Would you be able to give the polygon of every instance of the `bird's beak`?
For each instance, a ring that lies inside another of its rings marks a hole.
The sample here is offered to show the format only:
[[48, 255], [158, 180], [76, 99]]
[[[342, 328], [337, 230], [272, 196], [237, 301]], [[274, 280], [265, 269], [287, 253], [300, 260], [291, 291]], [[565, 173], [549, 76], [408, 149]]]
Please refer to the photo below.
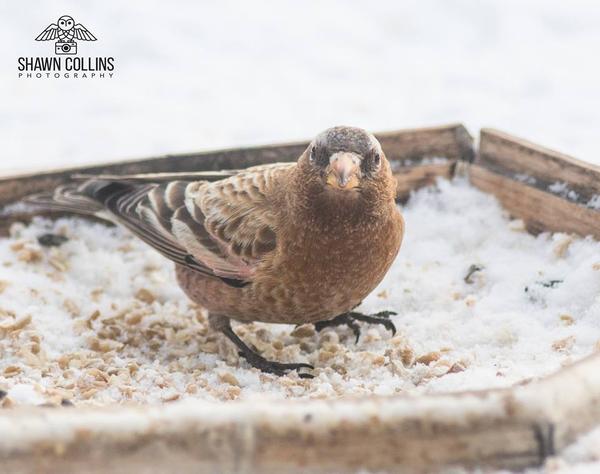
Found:
[[356, 154], [345, 152], [340, 152], [333, 154], [330, 158], [329, 171], [327, 175], [327, 184], [339, 189], [353, 189], [359, 185], [360, 177], [360, 159]]

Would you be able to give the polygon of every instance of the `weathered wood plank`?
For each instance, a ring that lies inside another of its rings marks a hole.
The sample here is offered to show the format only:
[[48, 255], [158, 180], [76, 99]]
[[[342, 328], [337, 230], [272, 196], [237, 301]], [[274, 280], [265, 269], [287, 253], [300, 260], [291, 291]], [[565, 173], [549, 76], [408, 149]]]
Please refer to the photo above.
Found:
[[392, 163], [399, 162], [400, 166], [410, 166], [407, 160], [413, 161], [412, 166], [423, 160], [430, 160], [437, 157], [452, 160], [459, 160], [472, 161], [474, 155], [473, 140], [464, 126], [460, 124], [454, 124], [445, 126], [409, 129], [400, 131], [377, 133], [375, 134], [388, 158]]
[[600, 239], [600, 167], [545, 148], [520, 138], [493, 129], [482, 129], [478, 155], [470, 169], [470, 179], [473, 184], [483, 190], [497, 196], [507, 210], [517, 217], [523, 218], [529, 230], [535, 233], [547, 230], [552, 231], [572, 232], [581, 235], [591, 235]]
[[[168, 156], [132, 161], [120, 162], [102, 165], [71, 168], [17, 176], [0, 178], [0, 206], [13, 202], [29, 194], [53, 189], [59, 185], [70, 181], [71, 175], [78, 173], [96, 174], [107, 173], [123, 174], [128, 173], [170, 172], [177, 171], [181, 172], [243, 168], [260, 164], [290, 161], [296, 160], [305, 149], [309, 142], [300, 142], [287, 144], [234, 149]], [[470, 160], [473, 155], [472, 140], [465, 128], [459, 124], [454, 125], [406, 130], [376, 134], [395, 170], [419, 165], [421, 161], [439, 157], [452, 161], [460, 159]], [[442, 170], [443, 175], [447, 175], [447, 170]]]
[[600, 208], [600, 166], [593, 165], [527, 141], [493, 129], [482, 129], [480, 137], [479, 151], [475, 163], [496, 173], [526, 184], [531, 187], [562, 197], [570, 201], [589, 208]]
[[[0, 178], [0, 207], [17, 201], [26, 195], [53, 189], [60, 185], [71, 181], [71, 176], [79, 173], [88, 174], [122, 174], [176, 172], [207, 171], [242, 168], [262, 164], [278, 162], [293, 161], [306, 149], [308, 141], [288, 144], [233, 149], [181, 155], [176, 155], [132, 161], [57, 170], [41, 173]], [[398, 182], [397, 191], [397, 198], [403, 201], [407, 199], [411, 191], [420, 187], [432, 184], [438, 176], [451, 178], [457, 160], [471, 160], [474, 154], [471, 137], [461, 124], [423, 128], [376, 134], [389, 159]], [[18, 221], [27, 222], [33, 217], [30, 213], [11, 214], [0, 219], [0, 235], [5, 235], [12, 222]], [[50, 217], [59, 217], [61, 213], [43, 213]]]
[[411, 191], [418, 189], [422, 187], [434, 184], [438, 177], [449, 179], [453, 176], [456, 161], [450, 161], [446, 163], [425, 164], [401, 168], [394, 172], [397, 182], [397, 189], [396, 194], [398, 200], [403, 202], [407, 200]]
[[504, 208], [514, 216], [523, 219], [529, 231], [536, 234], [545, 231], [550, 231], [574, 233], [583, 236], [591, 235], [600, 240], [600, 211], [592, 209], [547, 192], [497, 173], [473, 163], [469, 168], [469, 174], [471, 183], [483, 191], [493, 194], [498, 198]]
[[183, 472], [314, 473], [371, 471], [430, 472], [451, 464], [472, 468], [522, 468], [541, 464], [600, 421], [600, 354], [596, 354], [533, 383], [508, 388], [436, 395], [377, 397], [331, 401], [317, 400], [243, 401], [221, 404], [198, 400], [153, 407], [131, 406], [56, 408], [21, 408], [0, 411], [0, 464], [18, 473], [36, 463], [53, 472], [77, 472], [83, 465], [89, 473], [107, 472], [116, 467], [123, 471], [136, 471], [145, 468]]

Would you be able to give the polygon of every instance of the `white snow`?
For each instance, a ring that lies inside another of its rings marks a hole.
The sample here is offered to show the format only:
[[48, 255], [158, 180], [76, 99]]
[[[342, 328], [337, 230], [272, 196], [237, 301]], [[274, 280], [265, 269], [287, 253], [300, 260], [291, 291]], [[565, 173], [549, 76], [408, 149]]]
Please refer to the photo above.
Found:
[[[525, 233], [521, 222], [508, 220], [495, 200], [459, 180], [416, 192], [403, 210], [408, 230], [400, 255], [385, 279], [360, 308], [367, 313], [390, 309], [399, 312], [393, 319], [399, 331], [394, 338], [382, 328], [362, 325], [363, 335], [357, 345], [347, 328], [328, 329], [317, 335], [309, 325], [294, 333], [294, 326], [238, 325], [236, 331], [269, 358], [285, 361], [307, 361], [317, 367], [314, 381], [299, 379], [295, 373], [283, 378], [262, 374], [239, 361], [231, 345], [207, 329], [205, 315], [186, 299], [174, 280], [172, 265], [125, 231], [75, 219], [62, 219], [54, 223], [39, 219], [29, 226], [15, 225], [12, 238], [0, 240], [0, 331], [4, 333], [0, 362], [0, 385], [15, 403], [59, 402], [65, 398], [75, 402], [99, 404], [131, 401], [149, 404], [189, 397], [216, 400], [259, 398], [337, 398], [362, 394], [427, 393], [507, 386], [549, 373], [600, 348], [600, 243], [561, 234], [534, 236]], [[41, 248], [35, 238], [49, 230], [70, 237], [60, 248]], [[481, 268], [464, 281], [471, 265]]]
[[594, 209], [600, 210], [600, 195], [593, 195], [586, 205], [588, 207]]
[[[573, 201], [577, 201], [579, 197], [578, 193], [573, 190], [569, 188], [567, 183], [560, 181], [558, 181], [553, 183], [548, 186], [548, 190], [553, 193]], [[586, 205], [591, 208], [594, 205], [593, 200]]]
[[8, 397], [16, 403], [32, 404], [39, 404], [43, 403], [43, 397], [39, 393], [35, 391], [33, 385], [29, 384], [14, 384], [9, 387], [8, 393]]

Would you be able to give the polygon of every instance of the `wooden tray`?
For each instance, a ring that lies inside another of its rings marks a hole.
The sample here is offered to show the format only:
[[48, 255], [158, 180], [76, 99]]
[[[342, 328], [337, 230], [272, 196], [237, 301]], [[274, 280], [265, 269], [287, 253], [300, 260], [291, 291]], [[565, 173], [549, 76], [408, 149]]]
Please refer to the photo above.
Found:
[[[354, 472], [359, 469], [418, 472], [449, 465], [520, 468], [539, 464], [600, 422], [600, 354], [596, 354], [540, 380], [510, 388], [425, 396], [372, 397], [331, 401], [229, 402], [182, 401], [160, 406], [110, 406], [99, 408], [59, 408], [23, 407], [0, 411], [0, 467], [5, 472], [256, 472], [265, 473]], [[474, 152], [469, 134], [461, 124], [377, 134], [398, 178], [398, 199], [407, 199], [411, 190], [432, 183], [437, 176], [452, 178], [455, 173], [467, 174], [475, 186], [496, 196], [510, 213], [523, 219], [532, 233], [545, 230], [571, 232], [600, 238], [600, 169], [495, 130], [482, 130], [478, 154]], [[244, 167], [269, 162], [294, 160], [307, 143], [290, 144], [173, 156], [0, 179], [0, 206], [32, 192], [50, 189], [69, 180], [70, 173], [186, 171]]]

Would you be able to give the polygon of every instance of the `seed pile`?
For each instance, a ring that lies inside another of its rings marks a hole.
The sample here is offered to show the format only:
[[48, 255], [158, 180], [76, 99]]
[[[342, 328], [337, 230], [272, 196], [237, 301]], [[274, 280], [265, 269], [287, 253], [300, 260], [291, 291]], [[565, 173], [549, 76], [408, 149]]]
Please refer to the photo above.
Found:
[[510, 221], [492, 198], [459, 181], [417, 192], [403, 209], [408, 229], [401, 253], [384, 281], [359, 309], [366, 313], [392, 309], [398, 332], [394, 337], [383, 328], [361, 324], [362, 334], [357, 344], [350, 328], [327, 328], [318, 334], [312, 325], [280, 326], [257, 323], [234, 326], [238, 334], [266, 357], [284, 362], [305, 361], [315, 366], [315, 380], [300, 379], [294, 372], [282, 378], [258, 372], [239, 359], [233, 346], [208, 328], [205, 311], [188, 301], [176, 284], [172, 265], [125, 231], [69, 217], [53, 222], [39, 218], [29, 225], [14, 224], [9, 238], [0, 239], [0, 405], [5, 408], [19, 404], [59, 404], [163, 403], [190, 397], [223, 401], [254, 398], [334, 398], [374, 394], [425, 393], [505, 386], [550, 372], [600, 348], [600, 243], [563, 234], [535, 236], [526, 235], [521, 221]]

